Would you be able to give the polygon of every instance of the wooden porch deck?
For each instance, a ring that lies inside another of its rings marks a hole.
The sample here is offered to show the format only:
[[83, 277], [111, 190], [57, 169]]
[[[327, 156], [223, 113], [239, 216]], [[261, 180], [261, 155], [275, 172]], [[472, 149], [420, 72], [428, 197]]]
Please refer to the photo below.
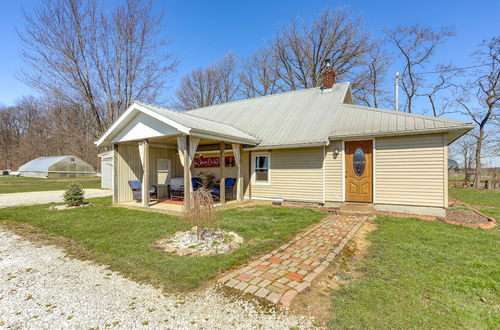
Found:
[[[164, 199], [165, 200], [152, 201], [149, 203], [149, 207], [144, 207], [141, 201], [133, 201], [117, 203], [112, 204], [115, 207], [121, 207], [140, 210], [144, 211], [162, 213], [174, 215], [179, 216], [183, 214], [182, 210], [183, 208], [183, 201], [175, 201]], [[214, 207], [222, 209], [237, 207], [242, 207], [247, 206], [253, 202], [249, 200], [245, 200], [241, 202], [234, 200], [229, 200], [224, 204], [216, 203]]]

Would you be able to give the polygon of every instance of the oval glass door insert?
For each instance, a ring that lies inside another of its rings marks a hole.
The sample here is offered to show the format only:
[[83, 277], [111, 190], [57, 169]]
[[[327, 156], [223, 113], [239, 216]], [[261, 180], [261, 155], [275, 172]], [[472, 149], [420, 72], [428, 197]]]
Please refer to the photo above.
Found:
[[361, 148], [357, 148], [354, 153], [353, 160], [353, 168], [354, 172], [357, 176], [361, 176], [363, 174], [365, 167], [365, 155], [362, 149]]

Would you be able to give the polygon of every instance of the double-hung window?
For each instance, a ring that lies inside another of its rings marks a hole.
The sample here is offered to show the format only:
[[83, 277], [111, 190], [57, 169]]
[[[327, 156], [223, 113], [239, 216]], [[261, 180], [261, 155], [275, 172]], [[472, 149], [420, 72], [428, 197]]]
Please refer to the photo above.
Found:
[[253, 183], [258, 184], [270, 184], [270, 153], [254, 153], [253, 156]]

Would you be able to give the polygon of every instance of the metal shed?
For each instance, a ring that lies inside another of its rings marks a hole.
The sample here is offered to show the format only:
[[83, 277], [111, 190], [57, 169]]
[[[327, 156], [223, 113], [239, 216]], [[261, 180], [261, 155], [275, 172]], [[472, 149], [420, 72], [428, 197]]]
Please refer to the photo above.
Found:
[[107, 151], [109, 152], [105, 152], [98, 155], [101, 159], [101, 188], [112, 189], [112, 185], [113, 181], [112, 182], [113, 172], [113, 151]]
[[47, 178], [68, 177], [88, 177], [97, 175], [94, 169], [91, 165], [79, 158], [71, 155], [62, 156], [40, 157], [30, 161], [20, 167], [19, 170], [21, 176]]

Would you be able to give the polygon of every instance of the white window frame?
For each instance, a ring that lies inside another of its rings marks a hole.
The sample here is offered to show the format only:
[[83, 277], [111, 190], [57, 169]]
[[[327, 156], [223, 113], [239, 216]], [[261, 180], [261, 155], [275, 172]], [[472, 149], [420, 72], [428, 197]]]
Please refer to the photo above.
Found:
[[[271, 185], [271, 153], [269, 152], [252, 152], [252, 178], [251, 180], [253, 185]], [[268, 178], [267, 182], [265, 181], [260, 180], [256, 180], [256, 174], [255, 170], [256, 166], [256, 157], [260, 157], [258, 156], [267, 156], [268, 158]]]

